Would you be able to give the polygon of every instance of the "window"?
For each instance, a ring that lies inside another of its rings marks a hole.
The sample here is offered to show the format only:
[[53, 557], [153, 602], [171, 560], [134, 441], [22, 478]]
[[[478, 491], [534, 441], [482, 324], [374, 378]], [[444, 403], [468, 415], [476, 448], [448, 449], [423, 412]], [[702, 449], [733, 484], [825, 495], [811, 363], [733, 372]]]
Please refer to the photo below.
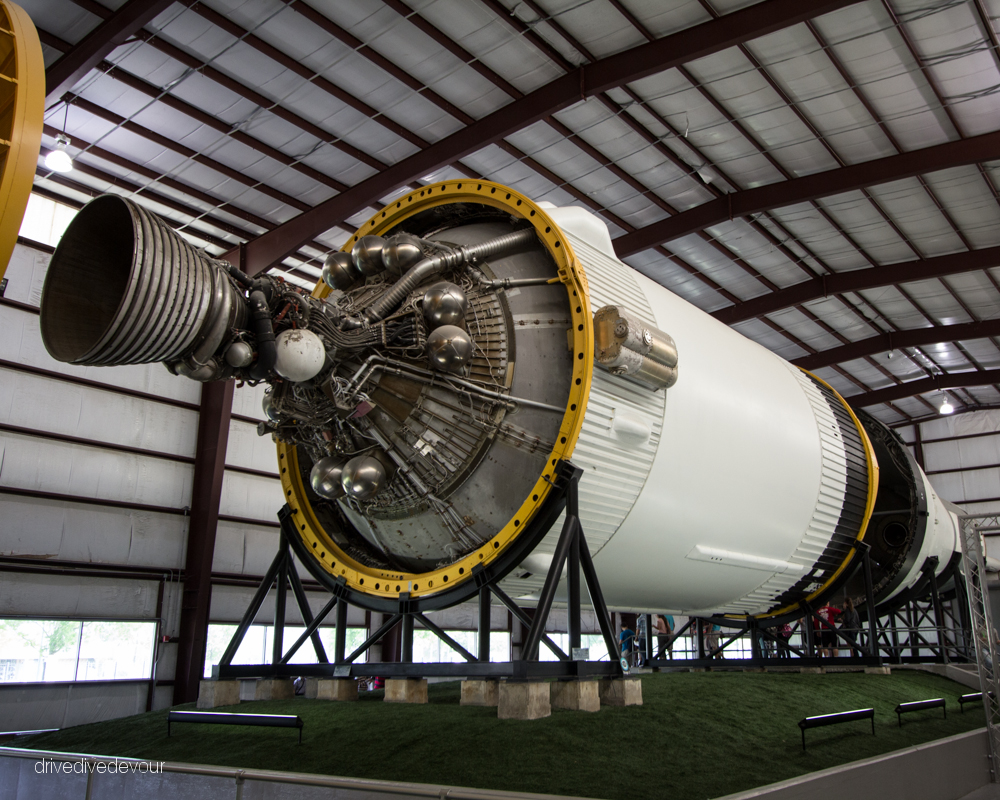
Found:
[[[250, 625], [232, 661], [232, 665], [270, 664], [273, 644], [273, 625]], [[211, 678], [213, 666], [219, 663], [226, 648], [237, 629], [237, 625], [209, 624], [208, 631], [204, 677]], [[290, 660], [291, 664], [316, 663], [317, 659], [312, 643], [307, 640]], [[361, 627], [348, 627], [346, 639], [346, 654], [350, 653], [365, 641], [366, 631]], [[320, 627], [319, 634], [328, 658], [332, 661], [335, 650], [335, 627]], [[283, 647], [286, 652], [305, 630], [304, 626], [284, 626]]]
[[[589, 661], [606, 660], [608, 655], [605, 641], [602, 634], [581, 634], [581, 648], [589, 648]], [[565, 653], [571, 656], [569, 645], [569, 633], [559, 633], [547, 632], [548, 637]], [[555, 661], [559, 659], [542, 640], [539, 645], [538, 656], [540, 661]]]
[[19, 233], [21, 237], [46, 245], [55, 247], [78, 210], [33, 193], [29, 197]]
[[152, 622], [0, 619], [0, 683], [147, 679], [151, 677], [154, 646], [157, 624]]

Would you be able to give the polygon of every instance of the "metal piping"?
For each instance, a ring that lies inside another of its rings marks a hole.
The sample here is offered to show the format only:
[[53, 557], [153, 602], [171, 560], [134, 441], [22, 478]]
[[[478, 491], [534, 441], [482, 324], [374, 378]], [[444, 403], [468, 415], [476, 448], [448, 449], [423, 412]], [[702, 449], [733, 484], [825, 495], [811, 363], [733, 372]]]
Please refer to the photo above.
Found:
[[418, 286], [426, 279], [444, 270], [498, 255], [505, 255], [519, 246], [536, 241], [534, 228], [525, 228], [478, 244], [459, 248], [452, 252], [426, 258], [409, 269], [396, 283], [390, 291], [364, 313], [364, 320], [353, 317], [345, 319], [342, 328], [349, 329], [361, 327], [365, 324], [379, 321], [392, 311]]

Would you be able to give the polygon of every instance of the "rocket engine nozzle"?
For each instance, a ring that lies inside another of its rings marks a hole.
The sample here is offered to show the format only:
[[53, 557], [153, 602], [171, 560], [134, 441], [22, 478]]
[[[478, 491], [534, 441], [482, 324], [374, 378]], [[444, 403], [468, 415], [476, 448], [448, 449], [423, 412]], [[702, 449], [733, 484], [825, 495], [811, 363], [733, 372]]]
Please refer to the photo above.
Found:
[[246, 305], [240, 290], [226, 272], [226, 265], [207, 256], [170, 229], [163, 221], [130, 200], [108, 194], [94, 200], [76, 215], [52, 257], [43, 289], [41, 305], [41, 334], [45, 347], [56, 360], [83, 365], [121, 365], [160, 361], [177, 365], [186, 375], [203, 371], [233, 328], [241, 326], [246, 315]]

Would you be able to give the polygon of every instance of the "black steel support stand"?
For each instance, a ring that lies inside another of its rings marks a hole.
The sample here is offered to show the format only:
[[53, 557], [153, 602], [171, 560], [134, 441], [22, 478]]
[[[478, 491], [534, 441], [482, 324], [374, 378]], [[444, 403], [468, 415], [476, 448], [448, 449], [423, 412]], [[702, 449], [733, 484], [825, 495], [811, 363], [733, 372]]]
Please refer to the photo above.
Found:
[[479, 613], [478, 622], [478, 661], [486, 663], [490, 661], [491, 653], [490, 642], [491, 620], [491, 594], [488, 586], [484, 586], [479, 589], [478, 608]]
[[862, 542], [857, 545], [863, 549], [863, 564], [867, 611], [869, 640], [868, 644], [869, 656], [876, 659], [878, 666], [882, 666], [882, 659], [877, 637], [877, 613], [875, 605], [870, 555], [870, 546]]
[[[279, 549], [214, 673], [219, 678], [318, 676], [350, 677], [375, 675], [408, 677], [445, 676], [524, 680], [547, 677], [620, 676], [623, 670], [618, 657], [618, 643], [579, 518], [578, 487], [583, 471], [569, 462], [561, 462], [556, 469], [557, 482], [551, 499], [553, 503], [565, 503], [565, 519], [551, 564], [533, 617], [526, 613], [497, 585], [500, 578], [487, 578], [483, 570], [473, 569], [473, 578], [478, 583], [479, 633], [478, 654], [472, 654], [422, 613], [418, 603], [405, 593], [400, 595], [398, 609], [352, 653], [346, 653], [348, 600], [336, 585], [331, 588], [334, 595], [316, 617], [312, 615], [288, 545], [296, 534], [291, 510], [286, 505], [279, 514], [281, 529]], [[277, 588], [274, 617], [274, 637], [270, 664], [233, 666], [231, 661], [274, 584]], [[527, 628], [519, 662], [490, 662], [490, 614], [493, 595]], [[582, 640], [581, 593], [584, 581], [611, 659], [598, 662], [579, 659]], [[464, 658], [466, 663], [413, 663], [413, 640], [415, 620]], [[566, 655], [543, 631], [560, 583], [565, 566], [567, 570], [566, 591], [570, 653]], [[358, 663], [354, 662], [397, 625], [401, 626], [400, 662]], [[287, 590], [290, 585], [307, 629], [286, 653], [283, 648]], [[319, 624], [336, 608], [336, 623], [334, 663], [330, 664], [318, 633]], [[317, 652], [318, 663], [289, 665], [290, 657], [310, 638]], [[537, 653], [542, 642], [557, 656], [558, 662], [538, 662]]]
[[928, 578], [933, 606], [935, 625], [937, 632], [937, 639], [941, 654], [942, 661], [947, 664], [950, 660], [947, 651], [947, 645], [945, 631], [944, 617], [936, 575], [936, 571], [939, 561], [937, 557], [930, 557], [924, 567]]

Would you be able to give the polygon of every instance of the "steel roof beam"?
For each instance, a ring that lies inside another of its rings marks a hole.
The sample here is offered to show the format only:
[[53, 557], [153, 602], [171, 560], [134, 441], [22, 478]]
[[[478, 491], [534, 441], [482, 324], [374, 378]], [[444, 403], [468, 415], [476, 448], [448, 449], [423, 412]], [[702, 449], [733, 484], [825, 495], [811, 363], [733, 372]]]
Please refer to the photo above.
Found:
[[986, 338], [1000, 335], [1000, 318], [987, 321], [927, 327], [909, 330], [893, 331], [870, 337], [839, 347], [833, 348], [799, 358], [792, 361], [794, 365], [810, 371], [850, 361], [859, 358], [902, 348]]
[[50, 102], [60, 98], [110, 53], [163, 11], [170, 6], [173, 0], [131, 0], [102, 22], [67, 53], [46, 70], [46, 101]]
[[799, 283], [781, 290], [760, 296], [714, 312], [712, 316], [724, 323], [730, 325], [827, 296], [976, 271], [1000, 266], [1000, 247], [992, 247], [882, 266], [831, 274]]
[[815, 17], [855, 4], [858, 0], [814, 0], [809, 4], [798, 0], [766, 0], [722, 17], [583, 66], [512, 102], [461, 130], [435, 143], [293, 219], [277, 229], [247, 244], [245, 251], [247, 272], [256, 274], [282, 259], [306, 240], [324, 231], [331, 219], [343, 219], [371, 205], [397, 188], [474, 152], [579, 101], [620, 85], [640, 79]]
[[946, 391], [952, 389], [992, 385], [1000, 382], [1000, 369], [941, 374], [933, 377], [904, 383], [899, 385], [851, 396], [845, 398], [850, 405], [856, 408], [862, 408], [916, 396], [925, 393]]
[[728, 220], [749, 215], [954, 167], [994, 160], [1000, 157], [1000, 131], [921, 149], [755, 188], [737, 191], [613, 240], [618, 257], [624, 257], [705, 229]]

